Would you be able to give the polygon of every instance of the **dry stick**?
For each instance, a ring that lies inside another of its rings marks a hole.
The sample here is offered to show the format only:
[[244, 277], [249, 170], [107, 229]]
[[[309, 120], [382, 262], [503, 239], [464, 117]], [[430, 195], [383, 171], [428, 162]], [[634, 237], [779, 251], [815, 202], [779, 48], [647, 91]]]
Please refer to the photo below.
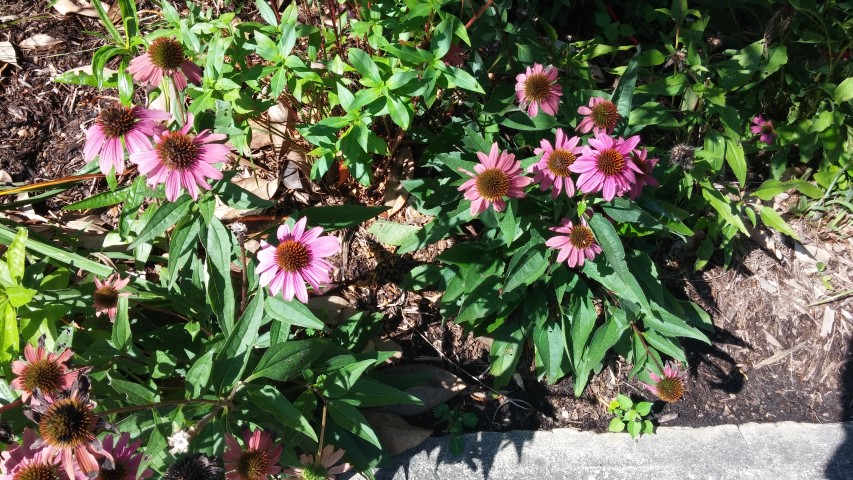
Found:
[[22, 402], [21, 398], [19, 398], [14, 401], [6, 405], [3, 405], [0, 409], [0, 413], [1, 413], [11, 408], [13, 408], [17, 406], [22, 404]]
[[327, 404], [324, 400], [323, 407], [320, 434], [318, 444], [318, 448], [316, 461], [319, 463], [323, 446], [327, 415]]
[[471, 27], [476, 20], [491, 6], [494, 0], [488, 0], [481, 8], [465, 25], [466, 30]]
[[833, 296], [812, 303], [807, 305], [807, 307], [811, 307], [834, 302], [838, 300], [841, 300], [849, 296], [853, 295], [853, 289], [848, 289], [850, 290], [843, 291]]

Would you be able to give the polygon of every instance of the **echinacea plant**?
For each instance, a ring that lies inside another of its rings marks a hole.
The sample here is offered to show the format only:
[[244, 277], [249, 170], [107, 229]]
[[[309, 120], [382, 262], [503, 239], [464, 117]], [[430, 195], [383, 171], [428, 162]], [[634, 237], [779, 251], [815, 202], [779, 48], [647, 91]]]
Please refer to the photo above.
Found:
[[127, 70], [137, 82], [150, 85], [155, 87], [159, 86], [164, 78], [169, 78], [178, 90], [186, 89], [188, 82], [196, 84], [201, 82], [202, 71], [200, 67], [185, 57], [182, 45], [174, 39], [161, 37], [153, 41], [144, 54], [133, 59]]
[[62, 392], [71, 388], [78, 376], [78, 372], [70, 369], [67, 364], [73, 355], [73, 350], [61, 348], [56, 352], [48, 352], [45, 346], [45, 336], [40, 336], [37, 347], [27, 344], [24, 348], [24, 361], [18, 360], [12, 362], [12, 371], [16, 376], [9, 385], [14, 389], [21, 392], [21, 399], [25, 402], [30, 400], [35, 404], [40, 400], [32, 397], [34, 392], [38, 391], [41, 398], [51, 403]]
[[525, 72], [516, 76], [516, 96], [521, 110], [526, 110], [531, 117], [538, 115], [540, 110], [549, 115], [556, 115], [562, 94], [562, 86], [558, 81], [558, 70], [552, 65], [544, 66], [537, 63], [527, 68]]
[[539, 147], [534, 150], [535, 155], [541, 155], [540, 160], [529, 168], [529, 172], [534, 174], [533, 182], [538, 183], [543, 191], [551, 188], [552, 199], [563, 193], [570, 198], [575, 195], [575, 186], [571, 176], [571, 172], [569, 168], [577, 159], [582, 154], [583, 148], [579, 146], [580, 138], [575, 136], [568, 138], [562, 129], [558, 128], [556, 132], [556, 137], [553, 145], [546, 139], [542, 139]]
[[337, 476], [350, 470], [353, 467], [347, 463], [338, 464], [345, 454], [345, 450], [341, 449], [336, 449], [331, 445], [326, 445], [318, 455], [308, 454], [300, 455], [300, 466], [283, 469], [283, 473], [301, 480], [335, 480]]
[[588, 106], [582, 106], [578, 108], [578, 113], [583, 116], [575, 129], [580, 133], [584, 134], [592, 132], [594, 135], [605, 134], [609, 135], [613, 132], [621, 117], [615, 104], [610, 100], [600, 97], [591, 97]]
[[773, 145], [777, 134], [775, 131], [772, 121], [766, 119], [761, 115], [757, 115], [752, 120], [752, 125], [749, 130], [754, 134], [759, 135], [759, 141], [768, 145]]
[[84, 160], [88, 162], [98, 157], [99, 165], [101, 172], [106, 175], [113, 171], [118, 175], [123, 174], [125, 170], [125, 149], [130, 154], [151, 150], [151, 138], [158, 128], [162, 128], [161, 123], [172, 118], [169, 113], [160, 110], [143, 108], [138, 106], [128, 107], [116, 102], [104, 108], [86, 132], [86, 141], [83, 151]]
[[282, 470], [278, 465], [283, 450], [280, 445], [274, 444], [270, 433], [260, 430], [251, 431], [245, 430], [243, 435], [244, 447], [242, 447], [232, 435], [226, 434], [225, 438], [227, 449], [224, 455], [225, 471], [227, 480], [260, 480], [265, 479], [272, 475], [276, 475]]
[[162, 480], [221, 480], [223, 472], [222, 469], [218, 464], [218, 459], [199, 453], [186, 455], [172, 463], [167, 469]]
[[96, 287], [93, 296], [93, 300], [95, 311], [95, 315], [98, 316], [106, 314], [111, 321], [115, 321], [117, 312], [118, 300], [121, 297], [128, 297], [131, 293], [121, 291], [130, 283], [130, 277], [123, 279], [117, 274], [113, 274], [102, 281], [97, 278], [94, 281]]
[[523, 175], [520, 164], [513, 154], [500, 150], [498, 144], [494, 142], [489, 153], [476, 152], [480, 163], [474, 166], [475, 173], [465, 170], [460, 170], [473, 178], [466, 181], [459, 187], [459, 191], [464, 191], [464, 198], [471, 201], [470, 211], [473, 216], [481, 213], [491, 206], [495, 211], [500, 212], [504, 210], [506, 206], [505, 197], [512, 198], [521, 198], [525, 196], [524, 187], [532, 183], [532, 179]]
[[[61, 457], [35, 445], [38, 441], [38, 434], [30, 428], [24, 428], [21, 444], [13, 443], [7, 446], [6, 450], [0, 453], [0, 480], [56, 479], [60, 479], [60, 463]], [[75, 461], [71, 461], [71, 470], [66, 468], [64, 472], [67, 476], [63, 478], [75, 480], [85, 480], [89, 478], [82, 473]]]
[[595, 239], [593, 231], [589, 227], [583, 218], [575, 225], [570, 219], [563, 219], [560, 226], [549, 228], [553, 231], [563, 235], [558, 235], [545, 242], [545, 245], [558, 250], [557, 262], [565, 262], [571, 268], [583, 266], [586, 259], [593, 260], [597, 254], [602, 252], [601, 247], [595, 243]]
[[150, 477], [154, 474], [151, 469], [147, 468], [136, 476], [143, 458], [143, 452], [137, 452], [142, 443], [140, 440], [132, 441], [129, 433], [124, 433], [119, 436], [111, 435], [106, 436], [102, 441], [103, 448], [112, 458], [112, 468], [108, 468], [104, 465], [100, 466], [98, 480], [142, 480]]
[[649, 376], [653, 382], [652, 384], [641, 382], [642, 385], [661, 400], [667, 402], [675, 402], [682, 398], [685, 392], [688, 375], [687, 371], [683, 369], [679, 362], [667, 361], [663, 369], [663, 376], [659, 376], [654, 372], [649, 370]]

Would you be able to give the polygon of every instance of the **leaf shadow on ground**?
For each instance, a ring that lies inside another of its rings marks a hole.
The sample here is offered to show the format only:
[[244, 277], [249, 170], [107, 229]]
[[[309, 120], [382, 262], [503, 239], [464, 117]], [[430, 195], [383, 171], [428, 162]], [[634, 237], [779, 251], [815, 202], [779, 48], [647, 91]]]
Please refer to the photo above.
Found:
[[[844, 426], [846, 436], [844, 441], [840, 445], [827, 465], [824, 474], [827, 479], [832, 480], [844, 480], [849, 479], [853, 470], [853, 361], [850, 361], [853, 357], [849, 357], [841, 369], [841, 382], [844, 394], [842, 400], [843, 404], [842, 411], [842, 420], [846, 422]], [[853, 339], [851, 339], [848, 345], [847, 352], [853, 352]]]

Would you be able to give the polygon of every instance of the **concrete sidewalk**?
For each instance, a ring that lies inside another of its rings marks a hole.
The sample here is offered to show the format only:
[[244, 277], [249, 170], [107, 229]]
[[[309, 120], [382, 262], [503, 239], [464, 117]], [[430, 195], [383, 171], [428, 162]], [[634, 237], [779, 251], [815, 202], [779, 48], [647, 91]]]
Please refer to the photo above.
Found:
[[547, 432], [517, 431], [506, 433], [478, 433], [465, 435], [465, 453], [456, 457], [449, 452], [448, 438], [432, 438], [418, 447], [397, 457], [397, 467], [376, 471], [377, 480], [429, 479], [444, 480], [501, 479], [645, 479], [649, 478], [686, 479], [740, 479], [805, 480], [814, 479], [853, 480], [853, 423], [820, 425], [784, 422], [769, 424], [728, 425], [702, 428], [663, 427], [655, 434], [633, 441], [628, 434], [600, 434], [564, 429]]

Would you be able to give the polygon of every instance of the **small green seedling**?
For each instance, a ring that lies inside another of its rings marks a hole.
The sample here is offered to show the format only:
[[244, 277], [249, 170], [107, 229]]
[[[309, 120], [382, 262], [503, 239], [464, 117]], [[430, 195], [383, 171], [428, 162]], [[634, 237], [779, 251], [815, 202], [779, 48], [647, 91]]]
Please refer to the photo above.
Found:
[[434, 416], [440, 421], [445, 421], [449, 423], [444, 432], [450, 434], [450, 450], [452, 454], [459, 455], [463, 453], [464, 449], [463, 427], [474, 427], [477, 423], [477, 416], [470, 412], [463, 412], [458, 406], [451, 409], [446, 404], [442, 404], [434, 409]]
[[651, 402], [641, 402], [635, 403], [627, 396], [619, 394], [616, 399], [612, 400], [608, 407], [608, 412], [616, 415], [610, 422], [608, 430], [612, 432], [620, 432], [624, 430], [628, 431], [632, 438], [636, 438], [642, 434], [654, 434], [654, 427], [651, 421], [645, 418], [650, 412], [652, 406]]

